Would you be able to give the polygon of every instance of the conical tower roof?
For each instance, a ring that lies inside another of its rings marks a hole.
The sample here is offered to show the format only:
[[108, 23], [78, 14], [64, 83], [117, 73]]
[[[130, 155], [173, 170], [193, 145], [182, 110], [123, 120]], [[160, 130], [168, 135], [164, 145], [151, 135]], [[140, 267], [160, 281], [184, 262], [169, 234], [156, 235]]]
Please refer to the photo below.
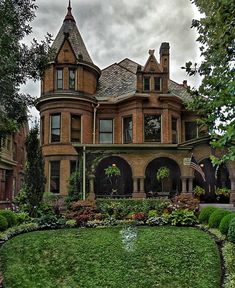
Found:
[[74, 52], [76, 57], [80, 60], [94, 64], [87, 50], [83, 40], [77, 27], [76, 22], [71, 12], [71, 10], [72, 10], [70, 1], [69, 0], [69, 5], [67, 9], [68, 10], [61, 27], [52, 45], [52, 47], [57, 55], [66, 37], [68, 39]]

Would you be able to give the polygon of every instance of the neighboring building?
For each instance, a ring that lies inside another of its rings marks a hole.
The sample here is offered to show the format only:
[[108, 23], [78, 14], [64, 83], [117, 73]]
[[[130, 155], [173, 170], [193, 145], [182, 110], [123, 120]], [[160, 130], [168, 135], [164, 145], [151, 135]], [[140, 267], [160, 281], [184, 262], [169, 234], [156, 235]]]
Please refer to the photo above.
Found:
[[[199, 128], [196, 121], [198, 115], [186, 109], [185, 102], [190, 101], [191, 97], [187, 92], [187, 83], [179, 84], [170, 79], [169, 43], [162, 43], [160, 49], [160, 59], [158, 63], [153, 50], [149, 50], [149, 55], [146, 63], [142, 66], [127, 58], [118, 63], [113, 64], [101, 71], [93, 62], [88, 53], [77, 27], [69, 5], [67, 14], [52, 46], [55, 51], [55, 56], [46, 68], [41, 85], [41, 96], [38, 100], [36, 105], [41, 115], [41, 139], [43, 154], [45, 159], [46, 191], [67, 195], [67, 181], [71, 173], [75, 168], [79, 152], [87, 153], [88, 158], [91, 153], [104, 153], [104, 157], [98, 163], [86, 176], [89, 181], [89, 197], [107, 197], [110, 193], [110, 187], [103, 171], [108, 165], [116, 164], [121, 171], [117, 186], [117, 196], [122, 197], [133, 197], [138, 198], [155, 196], [157, 191], [161, 191], [156, 179], [156, 171], [162, 166], [167, 166], [170, 170], [170, 176], [165, 185], [165, 189], [171, 193], [192, 192], [193, 186], [198, 185], [204, 186], [207, 192], [205, 201], [215, 201], [215, 188], [225, 186], [232, 189], [230, 201], [235, 203], [235, 163], [231, 162], [218, 168], [216, 180], [215, 171], [210, 160], [210, 155], [218, 152], [212, 150], [209, 144], [209, 138], [205, 130]], [[199, 173], [189, 168], [189, 160], [192, 154], [200, 163], [206, 175], [206, 182], [204, 183]]]
[[11, 202], [14, 197], [18, 192], [22, 186], [24, 182], [24, 177], [25, 173], [24, 172], [26, 155], [25, 148], [25, 141], [28, 131], [27, 125], [24, 125], [19, 132], [11, 134], [1, 141], [0, 150], [0, 208], [6, 208], [11, 206]]

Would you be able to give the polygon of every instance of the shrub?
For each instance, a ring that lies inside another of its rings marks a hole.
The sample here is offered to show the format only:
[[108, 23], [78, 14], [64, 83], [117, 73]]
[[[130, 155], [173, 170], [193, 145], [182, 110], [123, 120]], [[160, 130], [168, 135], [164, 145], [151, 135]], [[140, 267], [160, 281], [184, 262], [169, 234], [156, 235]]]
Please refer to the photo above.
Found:
[[67, 220], [65, 224], [67, 227], [72, 228], [76, 227], [77, 225], [77, 224], [76, 220], [70, 219], [71, 220]]
[[7, 219], [3, 216], [0, 215], [0, 231], [3, 231], [7, 229], [8, 225]]
[[210, 215], [208, 223], [210, 228], [218, 228], [223, 217], [226, 215], [231, 213], [230, 211], [222, 209], [217, 209]]
[[220, 232], [224, 235], [227, 235], [229, 227], [230, 222], [234, 217], [235, 219], [235, 213], [231, 213], [223, 217], [220, 223], [219, 228]]
[[196, 197], [200, 197], [200, 196], [205, 194], [205, 189], [200, 186], [195, 186], [193, 190], [193, 192]]
[[8, 223], [8, 227], [12, 227], [12, 226], [16, 225], [17, 221], [16, 222], [16, 217], [14, 212], [10, 210], [1, 210], [0, 213], [0, 215], [6, 218]]
[[147, 225], [154, 226], [160, 226], [168, 224], [168, 219], [165, 217], [150, 217], [146, 222]]
[[47, 229], [51, 229], [58, 228], [65, 225], [65, 220], [60, 221], [55, 215], [43, 215], [43, 216], [37, 219], [37, 223], [39, 227], [40, 228]]
[[15, 212], [16, 220], [17, 224], [21, 224], [30, 222], [31, 219], [28, 213], [26, 212], [17, 212], [16, 214]]
[[186, 209], [191, 211], [196, 212], [199, 210], [199, 200], [193, 197], [191, 194], [187, 193], [181, 193], [180, 195], [175, 197], [171, 206], [170, 207], [170, 212], [171, 212], [178, 209], [183, 210], [181, 209]]
[[171, 225], [176, 226], [192, 226], [196, 224], [197, 223], [197, 219], [193, 211], [190, 211], [186, 209], [181, 209], [172, 212], [169, 217], [169, 221]]
[[198, 216], [199, 223], [205, 223], [207, 224], [209, 220], [210, 215], [216, 210], [220, 209], [212, 206], [208, 206], [203, 208], [200, 211], [199, 218]]
[[26, 224], [20, 224], [22, 225], [12, 227], [1, 233], [0, 234], [0, 241], [6, 241], [10, 239], [14, 236], [24, 233], [33, 231], [38, 230], [38, 224], [36, 223], [28, 223]]
[[132, 217], [133, 220], [141, 221], [145, 221], [146, 219], [146, 214], [142, 212], [136, 212], [138, 213], [134, 213]]
[[228, 240], [234, 243], [235, 243], [235, 218], [233, 219], [232, 219], [229, 225], [228, 234]]
[[148, 213], [148, 218], [156, 217], [157, 215], [157, 211], [155, 210], [150, 210]]

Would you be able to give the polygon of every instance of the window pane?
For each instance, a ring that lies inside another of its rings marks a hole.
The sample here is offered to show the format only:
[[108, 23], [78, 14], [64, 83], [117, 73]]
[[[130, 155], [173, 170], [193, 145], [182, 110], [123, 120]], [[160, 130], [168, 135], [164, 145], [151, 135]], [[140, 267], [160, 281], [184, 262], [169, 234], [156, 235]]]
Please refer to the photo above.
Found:
[[157, 115], [145, 115], [144, 117], [145, 141], [148, 142], [161, 142], [161, 116]]
[[113, 120], [111, 119], [107, 119], [103, 120], [100, 120], [100, 132], [108, 132], [112, 133], [113, 127]]
[[154, 80], [154, 90], [157, 91], [161, 91], [161, 77], [155, 77]]
[[127, 117], [129, 118], [124, 118], [123, 121], [123, 135], [124, 143], [128, 143], [132, 142], [132, 125], [133, 127], [132, 117]]
[[79, 115], [71, 115], [71, 142], [81, 142], [81, 116]]
[[63, 89], [63, 69], [57, 69], [57, 89]]
[[112, 144], [113, 142], [113, 134], [111, 133], [100, 133], [100, 143], [105, 144]]
[[186, 141], [192, 139], [197, 138], [197, 123], [195, 122], [185, 122], [185, 139]]
[[150, 77], [144, 77], [144, 90], [146, 91], [150, 91]]
[[51, 115], [51, 142], [60, 142], [60, 114], [56, 115]]
[[50, 191], [53, 193], [59, 193], [60, 191], [60, 187], [59, 189], [60, 183], [60, 161], [51, 161], [50, 164]]
[[69, 89], [73, 89], [74, 91], [75, 87], [75, 70], [70, 69], [69, 72]]
[[178, 139], [177, 126], [177, 119], [173, 118], [172, 118], [172, 143], [174, 144], [178, 143]]

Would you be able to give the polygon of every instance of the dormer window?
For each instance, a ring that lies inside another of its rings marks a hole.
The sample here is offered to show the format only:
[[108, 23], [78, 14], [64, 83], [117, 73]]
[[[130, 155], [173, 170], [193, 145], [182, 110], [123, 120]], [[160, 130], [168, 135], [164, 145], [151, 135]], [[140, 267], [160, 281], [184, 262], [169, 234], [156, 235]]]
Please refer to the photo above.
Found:
[[144, 88], [143, 86], [144, 90], [145, 91], [150, 91], [150, 77], [146, 77], [146, 75], [143, 79], [143, 84]]
[[57, 69], [56, 72], [57, 73], [56, 76], [56, 82], [57, 80], [56, 88], [59, 90], [63, 89], [63, 69]]
[[75, 70], [73, 69], [69, 69], [69, 89], [71, 90], [75, 90]]
[[162, 86], [161, 88], [162, 84], [162, 78], [160, 77], [154, 77], [154, 91], [158, 92], [162, 90]]

